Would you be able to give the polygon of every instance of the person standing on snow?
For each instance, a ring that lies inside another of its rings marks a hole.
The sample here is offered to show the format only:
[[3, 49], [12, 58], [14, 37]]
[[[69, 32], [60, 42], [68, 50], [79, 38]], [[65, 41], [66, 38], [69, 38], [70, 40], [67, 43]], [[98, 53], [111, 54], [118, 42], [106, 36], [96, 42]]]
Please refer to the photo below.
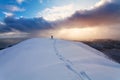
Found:
[[51, 35], [51, 39], [53, 39], [53, 35]]

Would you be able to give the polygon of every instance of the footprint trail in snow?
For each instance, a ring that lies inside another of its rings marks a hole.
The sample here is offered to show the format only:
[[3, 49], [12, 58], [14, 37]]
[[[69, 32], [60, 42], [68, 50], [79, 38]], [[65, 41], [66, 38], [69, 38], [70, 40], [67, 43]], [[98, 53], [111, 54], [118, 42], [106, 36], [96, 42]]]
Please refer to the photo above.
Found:
[[53, 47], [57, 57], [64, 63], [67, 68], [68, 69], [74, 73], [78, 78], [78, 80], [91, 80], [88, 76], [84, 71], [82, 71], [79, 73], [76, 69], [71, 61], [67, 59], [62, 55], [60, 54], [58, 49], [57, 46], [57, 40], [56, 39], [52, 39], [54, 40], [53, 43]]

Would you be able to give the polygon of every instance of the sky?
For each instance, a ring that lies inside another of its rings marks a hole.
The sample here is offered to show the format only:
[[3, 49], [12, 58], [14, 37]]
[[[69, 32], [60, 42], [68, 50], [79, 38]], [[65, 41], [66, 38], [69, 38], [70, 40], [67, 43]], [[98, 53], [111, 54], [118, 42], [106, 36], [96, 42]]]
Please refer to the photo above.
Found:
[[57, 38], [67, 39], [74, 40], [82, 40], [101, 39], [111, 39], [120, 40], [120, 15], [120, 1], [118, 0], [0, 0], [0, 38], [17, 37], [42, 37], [40, 36], [46, 37], [50, 37], [48, 36], [53, 35]]
[[56, 19], [53, 19], [54, 20], [58, 19], [58, 15], [62, 17], [70, 16], [72, 14], [77, 10], [82, 9], [88, 8], [93, 5], [100, 0], [90, 0], [88, 3], [88, 0], [0, 0], [0, 14], [1, 12], [0, 16], [1, 20], [5, 17], [9, 16], [22, 17], [30, 18], [37, 17], [41, 17], [41, 16], [48, 20], [52, 20], [52, 19], [48, 19], [51, 15]]

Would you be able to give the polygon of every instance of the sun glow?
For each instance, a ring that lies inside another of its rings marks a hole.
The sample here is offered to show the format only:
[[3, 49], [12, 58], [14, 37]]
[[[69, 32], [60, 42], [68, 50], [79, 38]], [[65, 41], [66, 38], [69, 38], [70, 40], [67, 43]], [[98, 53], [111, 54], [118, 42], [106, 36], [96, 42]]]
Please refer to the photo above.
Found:
[[60, 38], [74, 40], [87, 40], [90, 39], [88, 40], [93, 39], [98, 36], [99, 36], [98, 31], [98, 29], [96, 28], [73, 28], [69, 29], [60, 29], [62, 30], [58, 31], [58, 34], [56, 36]]

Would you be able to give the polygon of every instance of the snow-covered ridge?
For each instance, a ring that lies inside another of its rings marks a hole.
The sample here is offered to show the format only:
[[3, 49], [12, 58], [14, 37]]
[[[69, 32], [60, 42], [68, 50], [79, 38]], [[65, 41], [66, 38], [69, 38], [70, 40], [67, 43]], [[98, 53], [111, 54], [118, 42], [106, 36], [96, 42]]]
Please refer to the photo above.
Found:
[[14, 46], [0, 51], [0, 80], [120, 80], [120, 64], [114, 62], [108, 59], [100, 52], [82, 43], [78, 43], [70, 41], [61, 40], [45, 38], [33, 38], [35, 39], [30, 39], [22, 42]]

